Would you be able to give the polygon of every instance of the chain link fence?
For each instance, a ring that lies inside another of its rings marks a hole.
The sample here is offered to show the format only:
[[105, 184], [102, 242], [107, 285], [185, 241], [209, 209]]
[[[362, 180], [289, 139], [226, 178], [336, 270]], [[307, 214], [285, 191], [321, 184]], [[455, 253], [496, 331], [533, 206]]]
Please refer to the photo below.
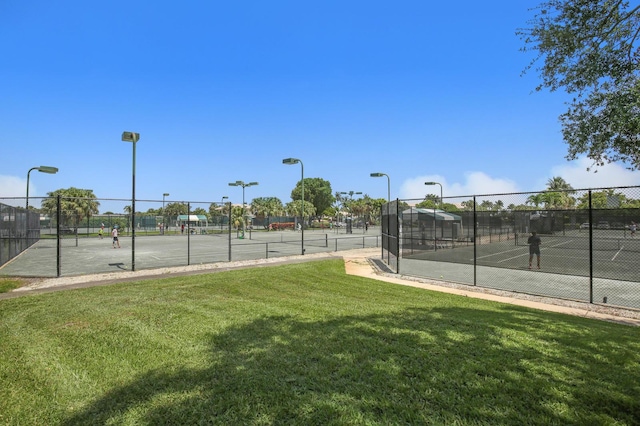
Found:
[[[399, 200], [384, 207], [383, 222], [397, 220], [397, 231], [388, 223], [382, 234], [390, 241], [397, 237], [399, 258], [394, 258], [394, 245], [383, 245], [383, 259], [398, 273], [516, 292], [597, 303], [605, 303], [640, 309], [640, 268], [636, 265], [640, 251], [640, 238], [636, 233], [640, 215], [640, 187], [607, 188], [447, 197], [441, 200]], [[538, 251], [531, 243], [533, 232], [541, 241]]]
[[40, 227], [39, 223], [40, 217], [39, 213], [0, 203], [0, 266], [14, 258], [37, 242], [40, 237]]
[[[0, 220], [0, 236], [0, 276], [54, 277], [95, 273], [139, 270], [299, 255], [303, 249], [306, 254], [365, 248], [379, 247], [381, 242], [378, 226], [367, 226], [356, 232], [349, 233], [342, 228], [320, 221], [306, 221], [303, 246], [302, 233], [294, 224], [301, 222], [299, 217], [255, 215], [249, 209], [220, 202], [149, 200], [136, 200], [136, 215], [130, 213], [131, 199], [96, 199], [58, 197], [30, 198], [29, 212], [23, 208], [3, 205]], [[21, 204], [23, 200], [11, 199], [14, 203]]]

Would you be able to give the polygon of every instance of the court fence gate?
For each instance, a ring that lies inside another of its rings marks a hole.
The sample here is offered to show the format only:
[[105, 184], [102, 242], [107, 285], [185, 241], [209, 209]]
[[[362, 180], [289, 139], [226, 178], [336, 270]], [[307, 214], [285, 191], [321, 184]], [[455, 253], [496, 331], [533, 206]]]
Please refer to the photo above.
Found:
[[[429, 196], [425, 199], [394, 200], [382, 207], [382, 259], [390, 269], [400, 274], [494, 289], [599, 304], [605, 304], [640, 310], [640, 237], [635, 233], [640, 219], [640, 186], [623, 187], [580, 189], [443, 197]], [[529, 246], [529, 239], [534, 231], [541, 240], [539, 257]]]

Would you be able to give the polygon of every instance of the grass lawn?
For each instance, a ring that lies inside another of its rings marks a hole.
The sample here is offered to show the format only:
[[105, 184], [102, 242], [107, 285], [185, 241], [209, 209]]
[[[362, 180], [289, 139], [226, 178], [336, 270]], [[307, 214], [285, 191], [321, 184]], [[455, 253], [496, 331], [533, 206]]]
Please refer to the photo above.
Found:
[[15, 278], [17, 279], [11, 278], [0, 278], [0, 293], [4, 293], [12, 290], [22, 286], [23, 282], [22, 280]]
[[0, 300], [0, 424], [18, 425], [63, 424], [147, 424], [328, 425], [453, 424], [625, 425], [640, 424], [640, 332], [638, 328], [429, 291], [345, 275], [341, 259], [136, 282]]

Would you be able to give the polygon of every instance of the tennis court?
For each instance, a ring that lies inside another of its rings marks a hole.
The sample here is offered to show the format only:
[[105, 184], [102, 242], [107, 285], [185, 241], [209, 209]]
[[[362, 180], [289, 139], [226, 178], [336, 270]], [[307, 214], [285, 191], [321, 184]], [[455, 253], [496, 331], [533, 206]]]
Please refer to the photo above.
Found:
[[[640, 239], [610, 237], [612, 238], [593, 238], [592, 255], [590, 255], [589, 236], [574, 235], [554, 236], [543, 235], [541, 249], [542, 269], [547, 272], [559, 274], [589, 276], [591, 260], [593, 264], [595, 277], [640, 282], [640, 268], [638, 268], [638, 257], [640, 253]], [[473, 243], [440, 245], [436, 249], [422, 250], [412, 249], [413, 253], [403, 252], [405, 258], [469, 264], [473, 264], [475, 258], [478, 265], [515, 269], [528, 269], [529, 252], [526, 235], [521, 234], [517, 238], [500, 241], [479, 243], [474, 247]]]
[[637, 264], [640, 251], [640, 239], [622, 238], [617, 236], [593, 239], [591, 253], [588, 236], [577, 233], [566, 235], [542, 235], [541, 258], [541, 270], [537, 269], [534, 255], [533, 270], [528, 269], [529, 253], [526, 233], [508, 240], [469, 244], [443, 244], [428, 250], [404, 249], [400, 269], [403, 274], [440, 279], [485, 287], [570, 299], [640, 308], [640, 269]]
[[[135, 270], [190, 265], [300, 255], [302, 251], [301, 233], [293, 231], [248, 232], [240, 239], [241, 234], [234, 231], [232, 233], [159, 235], [149, 236], [135, 236]], [[59, 255], [60, 261], [60, 276], [81, 275], [85, 274], [132, 270], [133, 257], [132, 238], [126, 235], [119, 237], [121, 248], [113, 248], [111, 237], [88, 237], [82, 236], [76, 237], [72, 235], [60, 239]], [[18, 256], [0, 268], [0, 276], [58, 277], [58, 238], [43, 238]], [[376, 247], [380, 244], [379, 228], [375, 230], [370, 228], [368, 233], [356, 234], [345, 234], [317, 231], [305, 231], [304, 248], [306, 254]]]

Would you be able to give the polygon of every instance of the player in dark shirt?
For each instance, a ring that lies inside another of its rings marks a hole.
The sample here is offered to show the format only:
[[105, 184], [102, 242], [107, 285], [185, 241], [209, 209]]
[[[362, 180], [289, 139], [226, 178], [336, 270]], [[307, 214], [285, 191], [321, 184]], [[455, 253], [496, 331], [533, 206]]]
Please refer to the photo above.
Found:
[[530, 236], [527, 241], [529, 245], [529, 269], [532, 269], [532, 261], [534, 253], [537, 257], [537, 268], [540, 269], [540, 246], [542, 243], [541, 239], [534, 230], [532, 231]]

